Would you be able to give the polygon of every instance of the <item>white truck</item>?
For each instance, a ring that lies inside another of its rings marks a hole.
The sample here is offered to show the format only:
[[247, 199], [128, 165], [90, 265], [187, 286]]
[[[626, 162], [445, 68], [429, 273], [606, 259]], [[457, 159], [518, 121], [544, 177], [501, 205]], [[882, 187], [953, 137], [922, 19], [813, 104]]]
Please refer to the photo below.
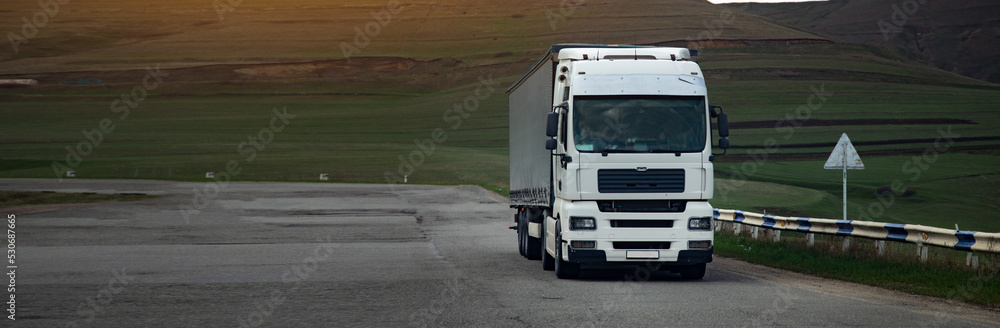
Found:
[[553, 46], [518, 80], [509, 88], [510, 206], [518, 211], [514, 218], [520, 254], [530, 259], [542, 261], [544, 270], [554, 270], [559, 278], [576, 278], [582, 269], [610, 264], [636, 265], [654, 262], [660, 267], [690, 279], [701, 279], [713, 254], [712, 207], [708, 202], [713, 196], [712, 118], [718, 119], [719, 149], [728, 149], [728, 120], [721, 107], [708, 105], [705, 80], [700, 68], [691, 58], [691, 50], [683, 48], [561, 44]]

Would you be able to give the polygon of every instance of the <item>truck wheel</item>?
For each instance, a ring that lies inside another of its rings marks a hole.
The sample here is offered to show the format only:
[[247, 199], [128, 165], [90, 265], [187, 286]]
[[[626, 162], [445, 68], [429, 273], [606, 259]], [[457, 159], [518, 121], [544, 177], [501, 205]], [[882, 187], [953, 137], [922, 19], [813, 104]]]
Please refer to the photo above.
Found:
[[568, 262], [563, 260], [562, 251], [561, 224], [557, 222], [556, 254], [554, 268], [556, 275], [559, 279], [573, 279], [578, 277], [580, 272], [580, 264]]
[[541, 257], [543, 270], [550, 271], [554, 270], [555, 266], [555, 260], [552, 256], [547, 253], [546, 248], [546, 239], [547, 237], [545, 229], [545, 224], [543, 221], [542, 227], [541, 239], [540, 255]]
[[680, 271], [682, 278], [687, 279], [695, 280], [702, 279], [706, 272], [706, 266], [705, 262], [700, 264], [696, 264], [683, 267]]

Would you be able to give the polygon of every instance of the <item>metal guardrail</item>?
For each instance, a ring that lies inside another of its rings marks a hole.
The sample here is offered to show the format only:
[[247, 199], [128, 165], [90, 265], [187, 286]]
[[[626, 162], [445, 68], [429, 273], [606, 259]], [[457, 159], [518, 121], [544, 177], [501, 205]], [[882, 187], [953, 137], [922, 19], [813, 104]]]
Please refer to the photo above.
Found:
[[971, 252], [991, 253], [1000, 254], [1000, 233], [988, 233], [972, 231], [954, 230], [911, 224], [902, 224], [849, 220], [835, 220], [829, 219], [776, 216], [735, 210], [714, 209], [714, 218], [718, 221], [731, 222], [770, 229], [843, 236], [861, 237], [866, 239], [913, 243], [922, 246], [935, 246]]

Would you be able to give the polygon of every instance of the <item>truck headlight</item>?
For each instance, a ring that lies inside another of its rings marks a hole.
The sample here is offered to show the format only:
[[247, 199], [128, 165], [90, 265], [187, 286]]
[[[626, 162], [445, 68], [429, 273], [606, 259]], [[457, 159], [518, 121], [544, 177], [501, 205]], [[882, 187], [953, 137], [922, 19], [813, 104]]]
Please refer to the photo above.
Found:
[[711, 230], [712, 221], [712, 217], [693, 217], [689, 219], [688, 226], [689, 230]]
[[596, 222], [595, 218], [591, 217], [570, 217], [570, 230], [596, 230]]

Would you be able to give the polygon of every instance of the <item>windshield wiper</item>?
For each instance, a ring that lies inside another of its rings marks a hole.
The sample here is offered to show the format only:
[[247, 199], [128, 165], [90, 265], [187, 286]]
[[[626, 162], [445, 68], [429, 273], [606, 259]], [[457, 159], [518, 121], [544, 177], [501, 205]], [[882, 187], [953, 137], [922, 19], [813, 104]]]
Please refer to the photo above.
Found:
[[673, 153], [675, 156], [679, 157], [683, 153], [694, 153], [698, 151], [688, 151], [668, 150], [662, 150], [656, 149], [658, 150], [651, 150], [648, 152], [653, 153]]
[[606, 157], [610, 153], [643, 153], [648, 152], [644, 150], [640, 150], [618, 149], [599, 149], [592, 152], [597, 153], [601, 153], [603, 157], [604, 156]]
[[635, 149], [609, 149], [603, 148], [601, 149], [595, 149], [591, 151], [582, 151], [580, 152], [595, 153], [600, 153], [605, 156], [610, 153], [673, 153], [677, 154], [684, 153], [695, 153], [700, 151], [682, 150], [658, 149], [643, 150]]
[[625, 149], [598, 149], [593, 151], [595, 153], [600, 153], [604, 156], [608, 156], [605, 154], [612, 153], [647, 153], [651, 151], [647, 150]]

